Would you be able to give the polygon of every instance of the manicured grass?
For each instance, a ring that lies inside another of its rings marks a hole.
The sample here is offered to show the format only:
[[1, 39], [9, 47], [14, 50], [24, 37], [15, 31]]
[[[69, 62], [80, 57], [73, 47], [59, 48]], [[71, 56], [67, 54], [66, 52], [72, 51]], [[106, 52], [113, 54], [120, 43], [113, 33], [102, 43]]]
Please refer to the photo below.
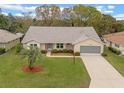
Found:
[[120, 74], [124, 76], [124, 57], [122, 56], [117, 55], [113, 53], [109, 50], [108, 50], [106, 47], [104, 52], [108, 55], [105, 57], [108, 61]]
[[73, 54], [71, 53], [51, 53], [52, 56], [73, 56]]
[[52, 58], [44, 57], [44, 63], [41, 63], [37, 61], [35, 65], [39, 65], [43, 67], [44, 71], [43, 72], [33, 73], [26, 73], [22, 71], [22, 67], [28, 64], [27, 59], [28, 58], [24, 58], [22, 59], [19, 55], [15, 55], [14, 51], [11, 51], [6, 54], [2, 56], [0, 56], [0, 87], [35, 87], [39, 88], [40, 87], [44, 87], [48, 88], [55, 87], [57, 88], [58, 87], [62, 88], [67, 87], [88, 87], [90, 83], [90, 78], [81, 59], [80, 58], [76, 58], [76, 64], [73, 63], [73, 59], [71, 58]]

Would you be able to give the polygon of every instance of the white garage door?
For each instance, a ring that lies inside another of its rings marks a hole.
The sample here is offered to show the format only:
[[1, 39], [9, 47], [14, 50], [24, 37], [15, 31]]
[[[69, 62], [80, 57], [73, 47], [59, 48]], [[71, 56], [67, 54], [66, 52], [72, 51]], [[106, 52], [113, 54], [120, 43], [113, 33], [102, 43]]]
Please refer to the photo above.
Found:
[[96, 54], [101, 53], [101, 46], [80, 46], [80, 53], [98, 53]]

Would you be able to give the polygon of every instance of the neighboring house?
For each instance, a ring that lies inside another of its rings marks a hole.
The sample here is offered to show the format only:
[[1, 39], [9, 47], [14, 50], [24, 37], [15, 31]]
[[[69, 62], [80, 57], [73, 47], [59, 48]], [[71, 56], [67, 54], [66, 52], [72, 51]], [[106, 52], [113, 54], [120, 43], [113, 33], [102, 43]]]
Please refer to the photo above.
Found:
[[114, 33], [106, 35], [104, 35], [104, 41], [107, 47], [108, 46], [109, 46], [117, 49], [121, 51], [122, 55], [124, 55], [124, 32], [117, 32], [119, 33]]
[[12, 33], [8, 31], [0, 29], [0, 48], [5, 48], [6, 50], [6, 51], [10, 49], [19, 43], [20, 43], [20, 37], [15, 34]]
[[73, 52], [88, 53], [94, 53], [99, 54], [103, 52], [103, 44], [100, 39], [93, 27], [45, 27], [31, 26], [28, 30], [22, 41], [24, 48], [29, 48], [29, 46], [36, 46], [42, 50], [47, 50], [58, 49], [71, 49], [75, 51]]

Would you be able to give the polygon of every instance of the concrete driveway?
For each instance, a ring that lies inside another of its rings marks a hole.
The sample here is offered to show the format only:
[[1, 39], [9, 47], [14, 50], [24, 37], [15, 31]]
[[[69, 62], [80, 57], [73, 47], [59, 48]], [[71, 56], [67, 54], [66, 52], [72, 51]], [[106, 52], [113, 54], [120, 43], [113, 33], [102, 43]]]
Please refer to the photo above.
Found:
[[120, 73], [115, 70], [112, 66], [113, 65], [111, 65], [106, 61], [108, 60], [106, 60], [100, 55], [82, 55], [81, 57], [86, 67], [91, 78], [91, 82], [89, 87], [92, 88], [115, 88], [113, 87], [118, 88], [123, 87], [124, 89], [124, 77], [122, 77]]

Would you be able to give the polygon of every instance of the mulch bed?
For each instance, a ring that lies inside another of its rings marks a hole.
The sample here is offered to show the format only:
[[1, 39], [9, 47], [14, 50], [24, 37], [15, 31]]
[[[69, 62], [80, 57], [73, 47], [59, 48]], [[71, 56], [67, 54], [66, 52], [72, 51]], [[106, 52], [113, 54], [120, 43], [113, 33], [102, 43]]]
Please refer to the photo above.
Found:
[[33, 66], [32, 70], [31, 68], [30, 70], [28, 66], [23, 66], [22, 70], [24, 71], [22, 72], [35, 72], [33, 73], [43, 71], [43, 67], [39, 66]]

